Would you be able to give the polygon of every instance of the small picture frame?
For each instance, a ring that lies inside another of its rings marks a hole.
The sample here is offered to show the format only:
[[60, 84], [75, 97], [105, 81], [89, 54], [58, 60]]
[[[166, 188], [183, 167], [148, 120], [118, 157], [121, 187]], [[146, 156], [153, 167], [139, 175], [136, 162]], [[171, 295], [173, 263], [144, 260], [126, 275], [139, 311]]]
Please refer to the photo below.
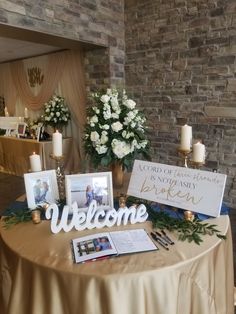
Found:
[[38, 142], [40, 139], [41, 132], [42, 128], [42, 126], [37, 126], [35, 133], [35, 137]]
[[54, 170], [46, 170], [48, 171], [33, 172], [24, 174], [24, 178], [27, 200], [28, 208], [33, 210], [39, 206], [43, 206], [47, 204], [51, 204], [56, 203], [59, 198], [58, 185], [57, 186], [56, 171]]
[[23, 122], [19, 122], [17, 125], [17, 133], [18, 137], [24, 137], [25, 135], [26, 128], [27, 124]]
[[111, 172], [100, 172], [98, 173], [68, 175], [65, 176], [65, 180], [66, 198], [67, 204], [70, 208], [75, 201], [80, 211], [87, 211], [90, 204], [92, 200], [97, 200], [97, 207], [105, 210], [113, 208], [113, 197], [112, 180], [112, 176]]

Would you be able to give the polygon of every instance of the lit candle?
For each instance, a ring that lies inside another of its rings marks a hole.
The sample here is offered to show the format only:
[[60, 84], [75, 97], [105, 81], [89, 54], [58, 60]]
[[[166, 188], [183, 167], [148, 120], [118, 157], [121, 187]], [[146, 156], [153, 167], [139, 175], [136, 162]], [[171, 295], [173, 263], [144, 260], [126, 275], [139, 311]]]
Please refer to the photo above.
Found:
[[193, 221], [194, 219], [194, 213], [190, 211], [186, 211], [185, 210], [184, 215], [185, 220]]
[[25, 106], [24, 113], [24, 117], [27, 118], [28, 118], [28, 110]]
[[5, 117], [9, 117], [9, 115], [7, 107], [4, 108]]
[[31, 171], [33, 172], [42, 171], [41, 160], [40, 161], [40, 156], [34, 152], [32, 153], [34, 154], [30, 155], [29, 160], [30, 158], [30, 163]]
[[192, 127], [187, 125], [182, 126], [181, 129], [181, 140], [180, 149], [187, 151], [190, 151], [192, 142]]
[[205, 145], [204, 145], [199, 142], [197, 142], [197, 143], [193, 145], [193, 156], [192, 158], [193, 162], [202, 163], [204, 163], [205, 159]]
[[63, 156], [62, 155], [62, 134], [56, 130], [57, 131], [53, 133], [52, 137], [53, 151], [53, 155], [59, 157]]

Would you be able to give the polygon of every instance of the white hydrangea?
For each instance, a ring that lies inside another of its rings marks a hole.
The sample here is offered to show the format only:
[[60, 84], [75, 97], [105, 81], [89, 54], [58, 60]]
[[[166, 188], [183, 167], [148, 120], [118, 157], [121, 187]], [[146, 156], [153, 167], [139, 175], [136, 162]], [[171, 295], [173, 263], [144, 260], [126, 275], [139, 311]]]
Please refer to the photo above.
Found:
[[97, 145], [99, 146], [95, 146], [97, 147], [95, 148], [98, 153], [99, 154], [103, 154], [107, 152], [108, 148], [107, 146], [103, 145]]
[[120, 159], [121, 159], [127, 155], [131, 152], [131, 148], [130, 144], [126, 143], [127, 142], [116, 140], [118, 139], [113, 139], [111, 143], [113, 153]]
[[107, 120], [111, 118], [111, 111], [109, 110], [107, 110], [103, 112], [103, 116], [105, 120]]
[[111, 105], [113, 110], [115, 111], [119, 109], [119, 105], [117, 97], [111, 97]]
[[119, 114], [115, 113], [112, 113], [111, 116], [113, 119], [119, 119]]
[[118, 132], [123, 129], [123, 125], [118, 121], [113, 123], [112, 123], [111, 127], [114, 132]]

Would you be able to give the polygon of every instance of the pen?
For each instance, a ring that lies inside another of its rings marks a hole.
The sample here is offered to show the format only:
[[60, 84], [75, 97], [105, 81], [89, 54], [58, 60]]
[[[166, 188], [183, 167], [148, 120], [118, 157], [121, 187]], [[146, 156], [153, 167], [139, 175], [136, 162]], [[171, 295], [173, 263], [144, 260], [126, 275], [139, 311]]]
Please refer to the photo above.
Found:
[[161, 238], [159, 238], [152, 232], [150, 233], [153, 239], [157, 242], [164, 248], [169, 251], [169, 248], [165, 246], [161, 240], [159, 239]]
[[163, 244], [166, 244], [164, 245], [168, 246], [168, 242], [169, 243], [162, 234], [156, 231], [157, 232], [155, 232], [158, 237], [162, 240]]
[[162, 234], [164, 235], [165, 239], [169, 244], [173, 245], [174, 243], [170, 238], [165, 232], [164, 230], [161, 230]]

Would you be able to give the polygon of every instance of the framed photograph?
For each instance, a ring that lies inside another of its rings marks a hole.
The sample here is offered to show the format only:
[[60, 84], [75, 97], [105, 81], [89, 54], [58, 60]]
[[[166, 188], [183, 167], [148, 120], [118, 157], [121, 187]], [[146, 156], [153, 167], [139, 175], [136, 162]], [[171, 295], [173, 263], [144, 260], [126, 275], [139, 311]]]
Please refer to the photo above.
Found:
[[23, 122], [19, 122], [17, 125], [17, 133], [20, 138], [22, 135], [22, 138], [25, 134], [27, 124]]
[[41, 132], [42, 128], [41, 126], [37, 126], [35, 133], [36, 140], [39, 141], [40, 139]]
[[54, 170], [49, 170], [47, 171], [36, 172], [28, 173], [24, 174], [24, 178], [26, 193], [27, 198], [28, 208], [33, 209], [38, 206], [42, 206], [46, 204], [51, 204], [55, 203], [59, 199], [58, 184], [57, 186], [56, 171]]
[[86, 212], [92, 200], [96, 200], [98, 208], [109, 209], [113, 208], [113, 197], [112, 180], [112, 176], [111, 172], [100, 172], [98, 173], [68, 175], [65, 176], [65, 184], [67, 205], [70, 207], [76, 201], [79, 209]]

